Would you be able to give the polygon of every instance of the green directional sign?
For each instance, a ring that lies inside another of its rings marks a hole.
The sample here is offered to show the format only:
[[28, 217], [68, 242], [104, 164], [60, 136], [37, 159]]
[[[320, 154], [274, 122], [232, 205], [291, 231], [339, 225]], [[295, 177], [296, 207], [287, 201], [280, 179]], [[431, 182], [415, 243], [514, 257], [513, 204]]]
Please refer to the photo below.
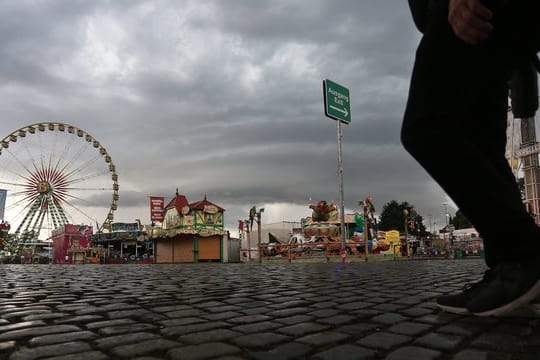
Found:
[[326, 116], [347, 124], [351, 122], [349, 89], [327, 79], [323, 81], [324, 103]]

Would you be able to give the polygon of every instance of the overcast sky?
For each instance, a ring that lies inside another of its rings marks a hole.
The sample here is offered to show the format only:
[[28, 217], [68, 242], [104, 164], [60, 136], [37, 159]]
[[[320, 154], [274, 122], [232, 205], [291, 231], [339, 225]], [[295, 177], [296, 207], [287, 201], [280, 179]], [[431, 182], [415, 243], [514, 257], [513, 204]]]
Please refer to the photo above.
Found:
[[120, 199], [115, 221], [132, 221], [137, 217], [147, 224], [150, 217], [148, 195], [164, 196], [169, 201], [177, 189], [192, 202], [206, 198], [225, 209], [226, 227], [235, 235], [238, 219], [246, 219], [250, 206], [264, 207], [263, 222], [296, 221], [310, 214], [308, 199], [339, 202], [336, 122], [324, 116], [322, 82], [326, 77], [350, 89], [352, 123], [343, 126], [343, 158], [345, 205], [347, 213], [358, 210], [358, 201], [372, 195], [378, 213], [389, 200], [406, 201], [414, 205], [428, 226], [428, 214], [439, 228], [444, 222], [444, 203], [451, 203], [442, 190], [404, 150], [398, 138], [418, 36], [405, 1], [355, 0], [298, 0], [92, 1], [37, 1], [15, 0], [0, 2], [0, 103], [3, 137], [20, 128], [38, 122], [63, 122], [82, 128], [101, 142], [112, 157], [119, 177]]

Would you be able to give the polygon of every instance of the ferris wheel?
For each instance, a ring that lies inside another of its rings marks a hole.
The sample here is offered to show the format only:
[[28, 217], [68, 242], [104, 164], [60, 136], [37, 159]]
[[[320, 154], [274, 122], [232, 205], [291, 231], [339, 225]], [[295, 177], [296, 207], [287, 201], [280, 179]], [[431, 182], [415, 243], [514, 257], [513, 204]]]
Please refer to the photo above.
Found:
[[44, 122], [25, 126], [11, 133], [0, 142], [0, 189], [7, 190], [4, 220], [10, 223], [15, 244], [18, 248], [30, 241], [49, 238], [53, 230], [66, 224], [85, 224], [97, 227], [98, 231], [111, 226], [119, 197], [118, 175], [110, 155], [100, 142], [87, 132], [72, 125], [55, 122]]

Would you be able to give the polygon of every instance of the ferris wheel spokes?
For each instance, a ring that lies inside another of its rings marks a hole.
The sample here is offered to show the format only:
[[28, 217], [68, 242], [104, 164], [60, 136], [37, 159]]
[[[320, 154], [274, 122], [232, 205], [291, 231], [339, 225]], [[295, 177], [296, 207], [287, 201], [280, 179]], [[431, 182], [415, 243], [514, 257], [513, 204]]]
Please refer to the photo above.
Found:
[[[79, 223], [90, 221], [97, 224], [98, 214], [106, 210], [106, 217], [101, 220], [102, 228], [109, 228], [113, 219], [119, 197], [118, 177], [115, 166], [106, 149], [93, 137], [85, 131], [74, 126], [61, 123], [37, 123], [22, 128], [12, 133], [0, 141], [0, 187], [8, 189], [6, 213], [16, 229], [15, 234], [20, 239], [20, 243], [41, 237], [43, 229], [50, 230], [69, 223]], [[107, 193], [112, 194], [108, 199], [102, 196]]]

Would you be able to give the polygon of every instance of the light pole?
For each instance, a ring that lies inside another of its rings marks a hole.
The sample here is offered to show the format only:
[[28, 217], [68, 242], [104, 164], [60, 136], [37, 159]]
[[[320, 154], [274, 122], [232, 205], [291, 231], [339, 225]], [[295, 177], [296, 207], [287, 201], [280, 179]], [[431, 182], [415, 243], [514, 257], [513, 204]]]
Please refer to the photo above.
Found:
[[[364, 226], [364, 241], [365, 259], [366, 263], [368, 260], [369, 248], [369, 238], [371, 227], [371, 225], [375, 224], [374, 211], [374, 207], [372, 202], [372, 198], [373, 197], [369, 196], [362, 202], [363, 206]], [[374, 228], [375, 233], [374, 235], [376, 240], [378, 236]]]
[[369, 261], [368, 260], [368, 242], [369, 238], [368, 233], [368, 219], [367, 215], [368, 211], [367, 206], [365, 201], [359, 201], [359, 205], [362, 206], [363, 210], [362, 214], [363, 222], [363, 242], [364, 246], [365, 262]]
[[[156, 263], [157, 259], [157, 257], [155, 251], [155, 245], [156, 241], [154, 238], [154, 231], [155, 223], [153, 220], [151, 223], [151, 233], [150, 237], [152, 244], [152, 263]], [[163, 227], [163, 224], [162, 225]]]
[[[255, 221], [257, 222], [258, 230], [257, 242], [258, 244], [258, 251], [259, 263], [263, 262], [262, 261], [261, 248], [261, 215], [264, 211], [264, 208], [260, 208], [258, 212], [255, 206], [254, 206], [250, 209], [249, 214], [249, 225], [252, 226], [254, 220]], [[248, 231], [248, 241], [250, 249], [249, 250], [251, 255], [251, 251], [250, 236]], [[250, 256], [249, 260], [251, 260], [251, 256]], [[251, 229], [248, 230], [251, 231]]]
[[408, 259], [410, 256], [409, 252], [408, 235], [408, 215], [409, 213], [407, 209], [405, 209], [403, 210], [404, 218], [404, 223], [405, 239], [405, 243], [407, 255]]
[[247, 242], [248, 252], [248, 260], [250, 263], [251, 259], [251, 240], [250, 229], [249, 224], [250, 226], [250, 222], [249, 220], [245, 220], [245, 229]]
[[444, 240], [445, 246], [449, 255], [450, 248], [449, 243], [449, 237], [447, 236], [449, 229], [449, 221], [450, 215], [448, 211], [448, 205], [447, 203], [443, 203], [444, 210], [445, 214], [445, 225], [446, 223], [444, 234]]
[[260, 208], [258, 212], [256, 214], [257, 220], [258, 236], [257, 234], [258, 246], [258, 251], [259, 263], [262, 263], [261, 241], [261, 215], [264, 211], [264, 208]]
[[450, 217], [448, 210], [448, 205], [447, 203], [443, 203], [445, 217], [446, 221], [446, 225], [449, 225], [449, 215]]

